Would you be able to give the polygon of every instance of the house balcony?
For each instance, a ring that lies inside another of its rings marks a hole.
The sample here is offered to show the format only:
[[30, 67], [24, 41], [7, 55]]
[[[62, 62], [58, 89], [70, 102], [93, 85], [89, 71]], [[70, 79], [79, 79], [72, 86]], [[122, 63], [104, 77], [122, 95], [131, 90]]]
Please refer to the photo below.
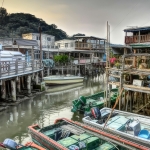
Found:
[[138, 36], [140, 35], [130, 36], [125, 36], [125, 44], [129, 44], [138, 43], [143, 43], [150, 42], [150, 34], [146, 34], [148, 35], [142, 35]]
[[101, 44], [85, 43], [75, 43], [75, 49], [82, 50], [97, 50], [104, 49], [105, 45], [104, 47], [104, 43], [103, 45]]

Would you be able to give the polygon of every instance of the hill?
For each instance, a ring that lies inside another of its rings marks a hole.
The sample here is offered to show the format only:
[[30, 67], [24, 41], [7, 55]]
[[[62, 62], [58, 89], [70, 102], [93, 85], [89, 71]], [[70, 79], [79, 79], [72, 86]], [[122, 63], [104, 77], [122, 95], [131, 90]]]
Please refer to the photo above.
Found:
[[38, 33], [38, 30], [39, 22], [42, 28], [42, 33], [49, 34], [55, 36], [55, 39], [58, 40], [64, 39], [68, 38], [68, 36], [66, 32], [60, 29], [59, 30], [55, 24], [48, 24], [43, 20], [34, 16], [35, 15], [24, 13], [16, 13], [8, 14], [6, 9], [1, 7], [0, 8], [0, 37], [21, 37], [22, 34], [33, 32], [31, 33]]

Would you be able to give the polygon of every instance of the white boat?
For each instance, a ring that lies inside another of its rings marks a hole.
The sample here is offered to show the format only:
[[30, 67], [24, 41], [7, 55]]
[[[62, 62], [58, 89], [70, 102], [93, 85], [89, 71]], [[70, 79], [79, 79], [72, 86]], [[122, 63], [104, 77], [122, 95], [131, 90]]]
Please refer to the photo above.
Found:
[[89, 125], [96, 128], [113, 134], [130, 140], [134, 142], [137, 142], [142, 145], [150, 147], [150, 117], [145, 116], [132, 113], [124, 112], [125, 111], [114, 110], [112, 114], [105, 127], [104, 129], [104, 126], [109, 115], [112, 109], [110, 108], [105, 107], [100, 110], [100, 114], [98, 119], [96, 118], [92, 115], [84, 117], [82, 120], [85, 124]]
[[55, 75], [57, 76], [51, 76], [45, 77], [43, 78], [45, 83], [51, 85], [56, 85], [67, 84], [71, 84], [83, 82], [84, 77], [70, 75], [62, 76]]

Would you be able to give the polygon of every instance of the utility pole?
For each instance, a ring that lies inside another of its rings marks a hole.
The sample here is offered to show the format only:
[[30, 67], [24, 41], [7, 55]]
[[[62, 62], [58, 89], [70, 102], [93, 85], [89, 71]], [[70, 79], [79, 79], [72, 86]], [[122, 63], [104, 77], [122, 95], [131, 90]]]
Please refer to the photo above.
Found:
[[107, 20], [107, 39], [106, 52], [106, 107], [108, 107], [108, 68], [109, 62], [108, 64], [109, 60], [109, 53], [108, 55], [109, 51], [109, 25]]
[[39, 35], [40, 41], [40, 70], [42, 67], [42, 48], [41, 35], [41, 27], [39, 23], [39, 29], [38, 27], [39, 31], [39, 33], [40, 37]]

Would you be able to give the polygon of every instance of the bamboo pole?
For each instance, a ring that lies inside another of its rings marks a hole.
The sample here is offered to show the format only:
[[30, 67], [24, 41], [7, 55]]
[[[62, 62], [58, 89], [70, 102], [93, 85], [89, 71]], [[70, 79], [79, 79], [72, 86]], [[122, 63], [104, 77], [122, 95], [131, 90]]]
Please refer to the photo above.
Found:
[[106, 125], [112, 114], [112, 113], [114, 110], [119, 101], [121, 96], [124, 89], [122, 87], [120, 94], [117, 98], [115, 103], [111, 111], [111, 112], [106, 121], [103, 128], [104, 129]]

